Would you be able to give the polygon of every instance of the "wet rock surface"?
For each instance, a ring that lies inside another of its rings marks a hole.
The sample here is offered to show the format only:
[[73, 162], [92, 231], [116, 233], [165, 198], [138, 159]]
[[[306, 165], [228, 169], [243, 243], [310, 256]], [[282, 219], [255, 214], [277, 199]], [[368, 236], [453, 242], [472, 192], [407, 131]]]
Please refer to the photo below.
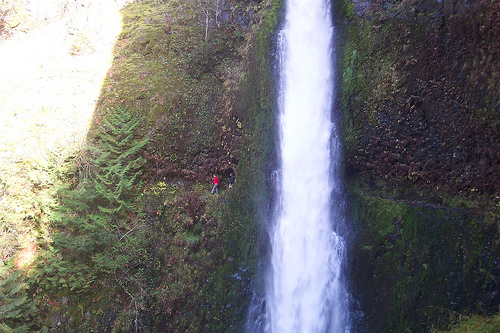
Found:
[[341, 96], [344, 114], [346, 181], [348, 193], [348, 212], [353, 238], [349, 261], [355, 308], [355, 327], [360, 332], [398, 332], [406, 330], [424, 332], [434, 328], [446, 329], [460, 314], [479, 313], [484, 315], [497, 312], [499, 303], [498, 266], [499, 251], [500, 145], [499, 81], [500, 6], [496, 3], [478, 0], [468, 4], [419, 1], [413, 3], [374, 1], [363, 10], [359, 10], [361, 2], [353, 2], [345, 32]]

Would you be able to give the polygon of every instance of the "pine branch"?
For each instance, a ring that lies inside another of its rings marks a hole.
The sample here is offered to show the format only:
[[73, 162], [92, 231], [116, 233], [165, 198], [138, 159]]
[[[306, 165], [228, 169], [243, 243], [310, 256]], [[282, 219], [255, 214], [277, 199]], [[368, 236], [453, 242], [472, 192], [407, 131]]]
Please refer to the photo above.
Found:
[[128, 212], [137, 212], [137, 206], [134, 200], [134, 190], [141, 173], [140, 169], [146, 160], [136, 154], [147, 144], [148, 138], [136, 138], [134, 131], [141, 122], [132, 112], [122, 108], [116, 108], [103, 123], [94, 143], [86, 148], [88, 152], [80, 154], [90, 159], [86, 163], [92, 166], [92, 177], [87, 179], [75, 188], [63, 188], [60, 192], [60, 207], [54, 215], [54, 220], [59, 226], [64, 228], [59, 236], [54, 238], [58, 247], [69, 250], [80, 255], [73, 257], [77, 260], [91, 260], [101, 272], [112, 272], [122, 268], [123, 257], [131, 256], [128, 252], [120, 253], [127, 250], [115, 245], [139, 227], [139, 222], [130, 230]]

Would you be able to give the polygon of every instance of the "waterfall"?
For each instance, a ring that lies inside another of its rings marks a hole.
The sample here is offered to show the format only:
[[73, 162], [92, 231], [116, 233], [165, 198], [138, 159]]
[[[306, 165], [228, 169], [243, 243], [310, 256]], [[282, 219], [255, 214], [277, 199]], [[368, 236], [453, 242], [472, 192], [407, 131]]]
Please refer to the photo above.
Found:
[[338, 233], [338, 225], [342, 223], [339, 172], [339, 142], [335, 125], [331, 118], [334, 96], [333, 45], [334, 36], [329, 2], [325, 0], [288, 0], [286, 11], [286, 23], [279, 36], [280, 62], [280, 155], [281, 167], [276, 216], [271, 232], [271, 244], [272, 252], [268, 277], [266, 314], [267, 322], [265, 331], [273, 333], [345, 332], [349, 330], [347, 310], [347, 295], [343, 286], [341, 270], [344, 253], [344, 241]]

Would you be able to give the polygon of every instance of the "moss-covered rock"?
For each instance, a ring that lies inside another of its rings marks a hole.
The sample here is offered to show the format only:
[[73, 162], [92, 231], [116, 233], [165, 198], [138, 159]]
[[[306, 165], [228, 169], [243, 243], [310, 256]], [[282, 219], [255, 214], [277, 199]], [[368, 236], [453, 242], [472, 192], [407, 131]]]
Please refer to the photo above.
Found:
[[432, 326], [444, 328], [462, 314], [474, 312], [486, 314], [498, 311], [499, 223], [499, 206], [498, 169], [500, 165], [498, 92], [490, 83], [497, 80], [500, 66], [490, 61], [498, 55], [498, 29], [491, 26], [499, 19], [497, 3], [479, 0], [470, 6], [446, 2], [349, 1], [340, 6], [342, 35], [340, 95], [344, 113], [346, 183], [349, 196], [348, 213], [354, 227], [355, 240], [352, 246], [350, 275], [354, 294], [366, 316], [358, 322], [363, 329], [372, 332], [428, 331]]
[[497, 30], [487, 25], [478, 27], [474, 24], [480, 17], [487, 22], [498, 20], [495, 5], [484, 1], [472, 6], [436, 22], [429, 13], [410, 14], [416, 7], [410, 5], [384, 10], [372, 11], [371, 16], [355, 17], [346, 25], [343, 61], [342, 102], [345, 114], [346, 160], [350, 172], [368, 175], [378, 181], [397, 186], [409, 187], [477, 201], [476, 207], [482, 210], [497, 211], [499, 194], [499, 125], [498, 106], [500, 102], [499, 93], [489, 84], [500, 74], [500, 67], [479, 54], [490, 54], [494, 57], [499, 51], [496, 43], [485, 43], [499, 37]]
[[497, 277], [500, 273], [500, 236], [496, 223], [486, 222], [484, 216], [463, 210], [433, 205], [422, 202], [411, 202], [375, 197], [352, 195], [349, 201], [349, 214], [354, 221], [357, 229], [357, 235], [352, 256], [352, 269], [350, 280], [355, 287], [354, 296], [360, 299], [371, 331], [398, 332], [406, 330], [421, 331], [433, 326], [442, 328], [449, 324], [448, 312], [457, 313], [479, 312], [484, 314], [496, 312], [500, 304], [499, 287]]

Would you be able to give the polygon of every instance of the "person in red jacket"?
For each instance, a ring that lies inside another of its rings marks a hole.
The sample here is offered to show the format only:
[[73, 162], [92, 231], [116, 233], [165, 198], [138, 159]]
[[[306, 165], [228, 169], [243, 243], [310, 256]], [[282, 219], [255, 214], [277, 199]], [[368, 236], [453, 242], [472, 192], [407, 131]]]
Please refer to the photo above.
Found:
[[218, 188], [219, 184], [219, 180], [217, 176], [215, 174], [213, 175], [214, 179], [212, 183], [213, 184], [213, 188], [211, 192], [212, 194], [217, 193], [218, 195], [219, 191]]

